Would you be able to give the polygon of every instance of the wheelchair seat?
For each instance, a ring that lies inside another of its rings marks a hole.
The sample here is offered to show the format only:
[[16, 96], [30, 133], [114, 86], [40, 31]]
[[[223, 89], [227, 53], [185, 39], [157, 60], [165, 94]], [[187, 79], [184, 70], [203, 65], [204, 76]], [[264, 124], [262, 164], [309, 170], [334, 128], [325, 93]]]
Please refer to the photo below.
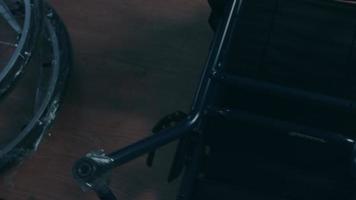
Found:
[[[223, 183], [246, 188], [254, 194], [264, 194], [262, 199], [271, 198], [308, 200], [329, 199], [352, 199], [355, 191], [354, 166], [356, 128], [355, 124], [356, 76], [356, 5], [352, 3], [328, 0], [273, 0], [269, 1], [247, 0], [241, 2], [239, 12], [233, 14], [229, 43], [223, 48], [220, 60], [221, 70], [220, 82], [215, 101], [218, 107], [225, 108], [210, 117], [207, 124], [205, 140], [210, 149], [204, 171], [206, 175], [202, 183]], [[209, 197], [215, 195], [206, 195], [203, 199], [214, 199]]]

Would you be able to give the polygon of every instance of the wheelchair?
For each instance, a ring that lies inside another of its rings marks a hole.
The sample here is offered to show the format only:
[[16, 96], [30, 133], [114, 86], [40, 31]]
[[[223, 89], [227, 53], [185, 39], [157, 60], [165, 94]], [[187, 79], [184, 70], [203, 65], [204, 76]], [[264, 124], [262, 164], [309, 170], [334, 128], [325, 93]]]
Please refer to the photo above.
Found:
[[355, 65], [356, 61], [356, 3], [352, 1], [326, 0], [272, 0], [268, 1], [252, 0], [211, 0], [212, 14], [209, 20], [215, 33], [190, 113], [176, 112], [162, 119], [153, 130], [153, 135], [114, 152], [92, 151], [77, 161], [73, 168], [73, 176], [82, 188], [96, 192], [100, 199], [113, 200], [118, 199], [109, 186], [109, 173], [112, 169], [125, 164], [140, 156], [148, 154], [147, 164], [152, 165], [155, 151], [165, 144], [179, 140], [177, 149], [169, 176], [170, 181], [181, 175], [182, 179], [177, 199], [182, 200], [244, 199], [249, 200], [352, 200], [356, 198], [356, 147], [355, 143], [356, 95]]

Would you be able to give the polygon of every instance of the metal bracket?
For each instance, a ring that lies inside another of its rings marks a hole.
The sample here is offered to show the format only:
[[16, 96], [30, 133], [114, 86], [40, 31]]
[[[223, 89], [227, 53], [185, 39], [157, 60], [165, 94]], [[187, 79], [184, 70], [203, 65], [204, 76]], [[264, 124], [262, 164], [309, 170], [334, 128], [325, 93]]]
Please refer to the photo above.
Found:
[[[168, 182], [171, 182], [178, 178], [183, 171], [187, 161], [189, 160], [189, 155], [191, 155], [193, 150], [194, 143], [195, 134], [190, 134], [181, 138], [179, 141], [175, 154], [168, 178]], [[163, 130], [174, 127], [180, 122], [187, 118], [188, 115], [180, 111], [178, 111], [169, 115], [168, 115], [163, 118], [156, 124], [152, 130], [153, 133], [156, 134]], [[152, 167], [156, 152], [157, 151], [153, 151], [147, 156], [146, 164], [150, 167]]]
[[73, 175], [83, 191], [88, 191], [92, 190], [95, 191], [100, 199], [109, 200], [116, 200], [116, 197], [109, 187], [110, 177], [110, 171], [106, 170], [106, 166], [113, 162], [113, 159], [105, 155], [104, 150], [94, 151], [89, 153], [83, 158], [78, 161], [75, 168], [73, 168]]
[[[187, 118], [187, 114], [183, 113], [185, 112], [178, 111], [164, 117], [153, 127], [152, 132], [154, 134], [156, 134], [163, 130], [174, 127], [176, 124], [182, 121]], [[146, 162], [147, 166], [152, 167], [154, 160], [156, 152], [157, 151], [151, 151], [146, 160]]]

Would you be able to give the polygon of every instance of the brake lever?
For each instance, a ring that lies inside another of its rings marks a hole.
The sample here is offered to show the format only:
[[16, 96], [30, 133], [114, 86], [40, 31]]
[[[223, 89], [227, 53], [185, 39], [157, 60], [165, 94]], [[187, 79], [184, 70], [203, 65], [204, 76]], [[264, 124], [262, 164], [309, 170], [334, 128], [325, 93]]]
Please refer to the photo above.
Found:
[[[179, 140], [172, 164], [170, 170], [168, 177], [168, 182], [171, 182], [180, 176], [181, 172], [182, 173], [187, 161], [189, 161], [189, 157], [194, 148], [194, 144], [196, 144], [195, 139], [195, 134], [190, 134], [186, 136]], [[153, 133], [156, 134], [163, 130], [174, 127], [178, 123], [187, 118], [186, 114], [180, 111], [175, 112], [175, 113], [168, 115], [160, 120], [154, 127], [152, 130]], [[146, 165], [152, 168], [156, 152], [156, 151], [151, 151], [146, 160]]]
[[100, 200], [117, 200], [117, 198], [110, 188], [108, 187], [110, 186], [104, 186], [96, 189], [96, 193]]
[[[163, 130], [174, 127], [176, 124], [187, 118], [187, 114], [181, 111], [177, 111], [177, 112], [170, 114], [163, 118], [153, 127], [152, 132], [154, 134], [156, 134]], [[153, 151], [149, 153], [147, 158], [146, 160], [146, 164], [148, 167], [152, 167], [153, 165], [154, 160], [156, 152], [157, 151]]]

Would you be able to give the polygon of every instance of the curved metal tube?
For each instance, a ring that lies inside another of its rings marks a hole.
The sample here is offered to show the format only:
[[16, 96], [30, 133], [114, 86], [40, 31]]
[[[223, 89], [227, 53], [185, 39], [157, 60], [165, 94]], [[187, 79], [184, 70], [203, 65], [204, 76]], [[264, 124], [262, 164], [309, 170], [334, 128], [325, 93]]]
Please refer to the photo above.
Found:
[[105, 185], [106, 179], [105, 175], [112, 169], [122, 165], [134, 159], [146, 154], [180, 138], [184, 136], [193, 132], [195, 128], [199, 125], [201, 117], [200, 113], [195, 113], [179, 124], [175, 127], [167, 130], [162, 131], [137, 142], [117, 151], [111, 153], [106, 156], [103, 151], [95, 152], [90, 153], [81, 159], [77, 161], [73, 168], [73, 175], [78, 183], [85, 189], [93, 190], [97, 191], [107, 186]]
[[24, 23], [22, 29], [21, 36], [19, 40], [15, 51], [4, 68], [0, 72], [0, 97], [1, 97], [8, 92], [19, 77], [23, 72], [25, 66], [28, 62], [37, 43], [40, 37], [44, 17], [43, 16], [43, 4], [41, 0], [24, 0], [24, 12], [25, 18]]

